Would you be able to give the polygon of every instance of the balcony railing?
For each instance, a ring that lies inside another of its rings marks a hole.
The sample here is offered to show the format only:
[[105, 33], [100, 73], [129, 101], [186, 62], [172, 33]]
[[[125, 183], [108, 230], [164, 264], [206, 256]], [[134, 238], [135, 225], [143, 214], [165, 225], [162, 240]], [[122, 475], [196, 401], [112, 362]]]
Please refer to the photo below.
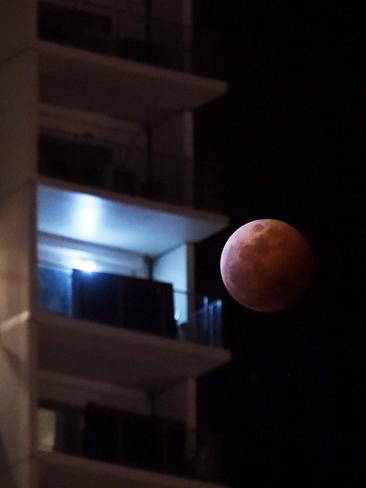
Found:
[[173, 289], [175, 316], [175, 320], [178, 337], [180, 340], [221, 347], [222, 341], [221, 333], [222, 315], [222, 301], [219, 299], [213, 299], [206, 296], [195, 295]]
[[182, 205], [205, 210], [220, 211], [219, 187], [219, 168], [214, 165], [174, 155], [148, 151], [139, 147], [116, 144], [104, 140], [84, 137], [59, 130], [41, 129], [41, 134], [39, 138], [39, 172], [43, 175], [63, 180], [109, 190], [121, 194], [128, 194], [174, 204]]
[[75, 270], [65, 270], [42, 266], [38, 266], [38, 296], [40, 308], [50, 312], [108, 325], [171, 338], [184, 342], [190, 342], [217, 347], [221, 347], [221, 300], [213, 299], [174, 290], [171, 284], [156, 281], [97, 272], [91, 273]]
[[216, 78], [220, 78], [220, 69], [219, 64], [221, 45], [221, 36], [214, 32], [201, 30], [177, 23], [164, 20], [149, 16], [143, 16], [132, 12], [114, 9], [94, 4], [87, 1], [66, 1], [56, 4], [40, 0], [38, 11], [38, 30], [40, 39], [136, 61], [173, 69]]
[[39, 434], [38, 445], [41, 450], [53, 451], [131, 467], [209, 481], [221, 481], [222, 439], [218, 434], [207, 432], [195, 432], [187, 430], [182, 422], [167, 420], [104, 407], [91, 403], [84, 408], [43, 402], [39, 411]]

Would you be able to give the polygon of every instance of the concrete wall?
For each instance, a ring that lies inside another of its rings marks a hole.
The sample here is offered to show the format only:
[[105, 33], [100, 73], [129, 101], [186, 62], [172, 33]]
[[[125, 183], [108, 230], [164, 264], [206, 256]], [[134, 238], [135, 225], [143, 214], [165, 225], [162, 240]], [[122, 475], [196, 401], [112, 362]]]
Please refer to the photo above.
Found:
[[184, 112], [154, 127], [153, 128], [153, 145], [152, 149], [154, 154], [155, 163], [159, 168], [160, 177], [163, 183], [169, 181], [171, 187], [165, 188], [164, 192], [169, 199], [170, 194], [174, 201], [178, 198], [181, 203], [191, 205], [193, 196], [193, 157], [194, 153], [193, 116], [191, 112]]
[[31, 234], [32, 225], [33, 191], [28, 182], [35, 177], [36, 163], [37, 83], [37, 56], [34, 50], [34, 42], [36, 38], [36, 2], [28, 0], [1, 0], [0, 5], [1, 36], [0, 49], [0, 254], [0, 463], [0, 486], [6, 488], [27, 488], [36, 487], [36, 475], [35, 462], [31, 460], [35, 443], [35, 423], [32, 419], [34, 410], [34, 382], [35, 343], [28, 319], [31, 299], [31, 257], [33, 252]]
[[151, 407], [150, 400], [146, 392], [141, 389], [131, 389], [106, 383], [85, 380], [85, 379], [60, 375], [44, 372], [40, 377], [39, 395], [41, 399], [76, 406], [83, 407], [89, 402], [93, 402], [99, 405], [133, 412], [146, 415], [151, 415]]
[[188, 313], [188, 303], [189, 301], [187, 293], [188, 289], [188, 278], [187, 255], [187, 246], [183, 245], [165, 254], [154, 260], [153, 265], [153, 279], [160, 281], [171, 283], [175, 291], [174, 298], [175, 317], [179, 324], [180, 323], [187, 321]]
[[188, 158], [192, 157], [194, 151], [193, 142], [193, 115], [189, 112], [183, 112], [158, 125], [153, 126], [153, 151], [171, 154], [177, 154]]
[[141, 125], [129, 121], [119, 120], [103, 115], [78, 110], [74, 110], [59, 106], [46, 104], [40, 104], [39, 124], [41, 128], [62, 132], [61, 133], [93, 139], [94, 138], [113, 144], [128, 146], [139, 147], [145, 149], [146, 145], [146, 138], [144, 129]]
[[194, 293], [194, 257], [193, 246], [190, 244], [185, 244], [164, 254], [153, 261], [153, 279], [160, 281], [171, 283], [175, 291], [174, 296], [174, 302], [177, 324], [187, 321], [190, 309], [194, 301], [190, 298], [192, 293]]
[[155, 414], [160, 417], [185, 422], [186, 426], [189, 431], [194, 431], [196, 427], [196, 381], [192, 379], [184, 379], [178, 383], [157, 392], [155, 394], [153, 398]]
[[[36, 1], [28, 0], [1, 0], [0, 5], [1, 34], [0, 51], [0, 65], [6, 59], [10, 58], [29, 48], [35, 40], [36, 33], [35, 29], [36, 23], [35, 19], [36, 15]], [[27, 80], [23, 78], [23, 83]]]
[[162, 255], [154, 260], [153, 265], [153, 279], [166, 282], [172, 283], [175, 289], [183, 291], [187, 291], [188, 287], [188, 276], [187, 259], [188, 249], [185, 244]]
[[33, 191], [30, 185], [0, 198], [0, 380], [0, 473], [6, 473], [8, 468], [8, 480], [4, 480], [4, 486], [20, 488], [29, 488], [31, 484], [31, 456], [35, 443], [35, 426], [32, 420], [35, 406], [35, 383], [34, 379], [35, 369], [35, 343], [29, 323], [30, 299], [31, 240], [33, 197]]
[[0, 150], [0, 195], [8, 191], [19, 187], [35, 175], [36, 167], [36, 135], [37, 113], [37, 57], [35, 52], [29, 50], [0, 64]]
[[123, 275], [134, 276], [144, 278], [148, 278], [149, 274], [149, 268], [147, 260], [143, 255], [115, 249], [108, 248], [70, 239], [62, 239], [61, 237], [52, 235], [45, 235], [39, 232], [38, 236], [37, 251], [38, 251], [37, 262], [43, 265], [51, 267], [62, 268], [71, 272], [72, 269], [85, 269], [83, 263], [90, 261], [94, 263], [98, 272], [102, 272]]

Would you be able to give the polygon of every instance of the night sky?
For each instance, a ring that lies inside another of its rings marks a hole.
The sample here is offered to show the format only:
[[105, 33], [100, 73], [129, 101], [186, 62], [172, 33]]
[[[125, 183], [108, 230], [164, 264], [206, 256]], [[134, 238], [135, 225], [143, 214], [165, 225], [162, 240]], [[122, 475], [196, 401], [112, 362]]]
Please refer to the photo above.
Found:
[[[363, 265], [365, 244], [365, 138], [363, 58], [361, 51], [364, 37], [361, 12], [349, 2], [340, 9], [335, 3], [330, 10], [318, 6], [256, 1], [226, 2], [215, 0], [194, 0], [196, 24], [222, 32], [224, 56], [221, 61], [223, 76], [229, 83], [229, 94], [198, 111], [195, 117], [197, 157], [211, 162], [221, 181], [218, 202], [231, 219], [230, 228], [197, 246], [197, 288], [199, 292], [224, 298], [224, 341], [233, 353], [233, 362], [200, 380], [199, 419], [202, 427], [220, 430], [225, 433], [224, 468], [233, 486], [276, 486], [284, 481], [304, 486], [338, 482], [338, 486], [353, 486], [366, 479], [366, 361], [365, 302]], [[257, 218], [274, 218], [284, 220], [300, 230], [311, 245], [315, 260], [315, 272], [309, 292], [296, 306], [283, 312], [268, 314], [252, 312], [234, 302], [223, 287], [219, 272], [219, 258], [224, 242], [237, 227]]]

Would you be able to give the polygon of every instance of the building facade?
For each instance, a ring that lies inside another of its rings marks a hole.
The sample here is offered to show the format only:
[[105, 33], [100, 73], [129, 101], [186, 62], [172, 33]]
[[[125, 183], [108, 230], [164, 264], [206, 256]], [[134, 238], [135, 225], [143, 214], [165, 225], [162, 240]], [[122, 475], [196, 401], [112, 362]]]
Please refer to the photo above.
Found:
[[194, 244], [226, 227], [228, 218], [215, 209], [212, 167], [194, 162], [193, 110], [223, 94], [228, 86], [217, 78], [214, 65], [217, 37], [193, 29], [191, 1], [100, 0], [86, 1], [56, 0], [5, 0], [1, 2], [0, 85], [0, 146], [1, 150], [0, 209], [0, 481], [3, 488], [98, 488], [219, 487], [220, 441], [216, 435], [200, 432], [196, 422], [196, 378], [230, 360], [230, 354], [221, 344], [221, 301], [195, 295], [194, 276]]

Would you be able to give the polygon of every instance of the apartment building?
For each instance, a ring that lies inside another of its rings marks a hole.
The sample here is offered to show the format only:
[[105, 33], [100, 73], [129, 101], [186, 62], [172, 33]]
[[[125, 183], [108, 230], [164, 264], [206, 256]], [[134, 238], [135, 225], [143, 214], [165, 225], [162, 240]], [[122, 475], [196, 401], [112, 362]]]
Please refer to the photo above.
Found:
[[230, 360], [230, 352], [221, 346], [221, 300], [196, 296], [194, 281], [194, 244], [226, 227], [229, 219], [216, 208], [214, 166], [194, 161], [193, 110], [225, 93], [227, 86], [215, 73], [215, 56], [220, 43], [214, 34], [193, 29], [191, 0], [104, 0], [82, 1], [60, 0], [3, 0], [0, 5], [0, 171], [0, 483], [2, 488], [115, 488], [204, 487], [225, 486], [219, 475], [221, 443], [217, 435], [201, 432], [196, 420], [196, 378]]

